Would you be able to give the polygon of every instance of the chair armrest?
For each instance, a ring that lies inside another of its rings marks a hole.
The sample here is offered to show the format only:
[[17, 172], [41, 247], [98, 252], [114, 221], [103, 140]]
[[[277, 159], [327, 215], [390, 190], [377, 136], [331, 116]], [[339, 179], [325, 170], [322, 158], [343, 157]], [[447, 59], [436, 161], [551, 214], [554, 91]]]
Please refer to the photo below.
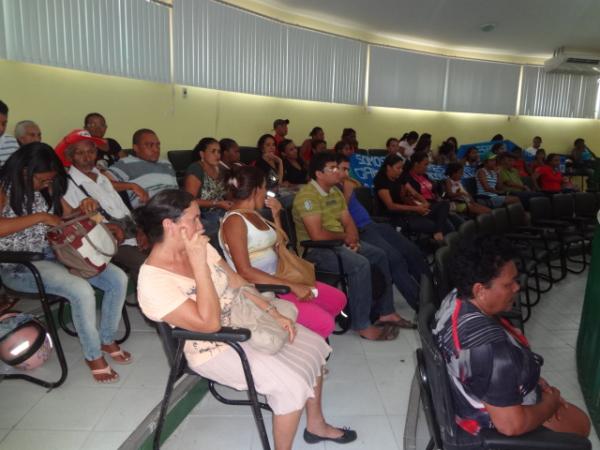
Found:
[[300, 241], [300, 245], [306, 248], [332, 248], [341, 246], [345, 243], [341, 240], [322, 240], [316, 241], [310, 240]]
[[173, 329], [172, 334], [177, 339], [205, 341], [224, 342], [232, 341], [237, 342], [245, 342], [250, 338], [251, 334], [250, 330], [243, 328], [222, 327], [220, 330], [214, 333], [206, 333], [187, 330], [179, 328]]
[[4, 251], [0, 251], [0, 263], [25, 263], [33, 261], [39, 261], [43, 259], [43, 254], [35, 252], [28, 252], [24, 251], [20, 252]]
[[481, 430], [481, 435], [486, 445], [486, 448], [492, 448], [496, 450], [510, 450], [514, 449], [531, 450], [591, 450], [591, 444], [589, 440], [580, 436], [570, 433], [563, 433], [555, 432], [543, 427], [541, 427], [533, 431], [520, 436], [509, 437], [501, 434], [494, 430], [489, 429]]
[[260, 292], [273, 292], [273, 293], [281, 295], [287, 294], [292, 290], [287, 286], [283, 285], [271, 284], [255, 284], [255, 288]]

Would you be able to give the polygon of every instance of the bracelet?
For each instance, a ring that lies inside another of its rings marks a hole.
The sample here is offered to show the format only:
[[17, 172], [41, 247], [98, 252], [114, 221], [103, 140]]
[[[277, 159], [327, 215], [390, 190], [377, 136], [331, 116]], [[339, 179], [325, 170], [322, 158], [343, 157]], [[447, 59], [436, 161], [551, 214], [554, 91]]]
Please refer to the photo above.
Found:
[[263, 311], [266, 315], [267, 314], [272, 310], [276, 308], [275, 307], [273, 304], [269, 304], [269, 306]]

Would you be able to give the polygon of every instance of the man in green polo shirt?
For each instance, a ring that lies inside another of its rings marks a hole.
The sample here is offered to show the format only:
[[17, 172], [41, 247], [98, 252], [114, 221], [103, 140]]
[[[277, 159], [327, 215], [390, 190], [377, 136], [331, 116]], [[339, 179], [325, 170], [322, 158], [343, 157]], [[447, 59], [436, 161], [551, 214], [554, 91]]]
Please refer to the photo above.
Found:
[[[298, 241], [309, 240], [343, 240], [345, 245], [336, 248], [336, 252], [341, 256], [344, 269], [348, 279], [348, 296], [352, 326], [363, 338], [374, 340], [390, 340], [397, 337], [401, 318], [394, 310], [392, 287], [392, 280], [385, 252], [380, 249], [365, 242], [360, 242], [358, 231], [347, 209], [344, 197], [340, 190], [335, 186], [339, 181], [336, 154], [329, 152], [315, 154], [310, 161], [309, 170], [311, 181], [298, 192], [293, 202], [293, 215]], [[330, 249], [309, 248], [306, 257], [310, 260], [321, 270], [333, 272], [338, 270], [337, 256]], [[377, 266], [385, 281], [385, 292], [377, 301], [378, 322], [373, 326], [370, 321], [371, 307], [373, 300], [372, 292], [371, 265]]]

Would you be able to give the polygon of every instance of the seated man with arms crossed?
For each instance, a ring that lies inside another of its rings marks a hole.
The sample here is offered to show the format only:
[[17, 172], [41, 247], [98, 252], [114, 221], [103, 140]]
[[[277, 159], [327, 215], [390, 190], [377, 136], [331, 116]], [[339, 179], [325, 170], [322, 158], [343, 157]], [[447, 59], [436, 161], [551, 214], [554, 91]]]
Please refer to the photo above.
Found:
[[[360, 242], [358, 231], [349, 213], [342, 192], [335, 186], [339, 183], [338, 168], [335, 154], [331, 152], [324, 152], [313, 155], [309, 167], [310, 182], [299, 191], [294, 200], [293, 207], [293, 216], [299, 242], [306, 240], [343, 240], [346, 245], [338, 247], [348, 279], [348, 295], [353, 329], [364, 338], [372, 340], [391, 340], [397, 337], [399, 325], [404, 321], [395, 311], [393, 301], [392, 280], [386, 255], [384, 251], [365, 242]], [[334, 272], [338, 270], [337, 258], [329, 249], [310, 248], [307, 253], [307, 258], [315, 263], [318, 269]], [[378, 327], [371, 324], [370, 315], [373, 301], [371, 271], [371, 265], [376, 266], [385, 279], [385, 291], [377, 301]]]
[[109, 168], [109, 172], [117, 182], [113, 184], [117, 191], [129, 190], [129, 197], [132, 207], [137, 207], [146, 202], [148, 198], [165, 189], [178, 189], [176, 175], [170, 163], [164, 160], [160, 160], [160, 141], [155, 132], [149, 129], [139, 129], [134, 133], [132, 141], [134, 156], [128, 156], [120, 160]]
[[116, 264], [125, 267], [134, 280], [137, 281], [138, 271], [148, 255], [139, 249], [136, 237], [137, 229], [128, 209], [108, 178], [102, 174], [96, 167], [97, 149], [93, 138], [82, 135], [78, 135], [77, 141], [69, 145], [65, 150], [65, 156], [71, 163], [68, 173], [68, 186], [67, 191], [63, 198], [72, 208], [78, 207], [82, 200], [89, 197], [95, 200], [101, 208], [97, 208], [119, 244], [118, 251], [113, 260]]

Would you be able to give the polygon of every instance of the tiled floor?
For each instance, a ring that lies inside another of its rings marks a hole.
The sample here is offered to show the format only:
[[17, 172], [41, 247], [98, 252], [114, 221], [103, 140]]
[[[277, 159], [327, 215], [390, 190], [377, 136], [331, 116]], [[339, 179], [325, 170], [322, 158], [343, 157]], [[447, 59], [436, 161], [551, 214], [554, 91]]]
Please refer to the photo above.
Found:
[[[67, 352], [70, 372], [67, 380], [62, 387], [49, 393], [39, 387], [19, 381], [0, 382], [0, 450], [59, 449], [117, 449], [161, 397], [167, 373], [167, 366], [157, 337], [132, 308], [134, 331], [126, 346], [136, 357], [133, 365], [117, 367], [122, 377], [118, 384], [106, 386], [95, 385], [83, 363], [77, 340], [63, 334], [62, 341]], [[419, 345], [416, 331], [403, 331], [397, 341], [372, 343], [361, 339], [351, 333], [332, 337], [333, 354], [328, 364], [329, 372], [324, 385], [324, 410], [331, 423], [350, 426], [358, 431], [359, 439], [343, 449], [395, 450], [403, 449], [403, 438], [410, 384], [414, 369], [414, 351]], [[564, 397], [578, 406], [584, 407], [575, 372], [574, 348], [585, 285], [586, 275], [571, 275], [543, 298], [525, 329], [534, 349], [546, 357], [543, 375], [560, 389]], [[248, 408], [222, 405], [208, 394], [162, 448], [169, 450], [205, 449], [216, 450], [260, 449], [260, 443]], [[294, 449], [316, 449], [343, 448], [335, 444], [306, 445], [299, 432]], [[46, 373], [56, 369], [56, 361], [51, 361], [41, 369]], [[600, 442], [594, 433], [592, 437], [593, 448], [600, 450]], [[407, 307], [400, 306], [402, 315], [411, 315]], [[270, 433], [270, 421], [267, 415], [267, 428]], [[232, 395], [243, 395], [232, 390]]]

